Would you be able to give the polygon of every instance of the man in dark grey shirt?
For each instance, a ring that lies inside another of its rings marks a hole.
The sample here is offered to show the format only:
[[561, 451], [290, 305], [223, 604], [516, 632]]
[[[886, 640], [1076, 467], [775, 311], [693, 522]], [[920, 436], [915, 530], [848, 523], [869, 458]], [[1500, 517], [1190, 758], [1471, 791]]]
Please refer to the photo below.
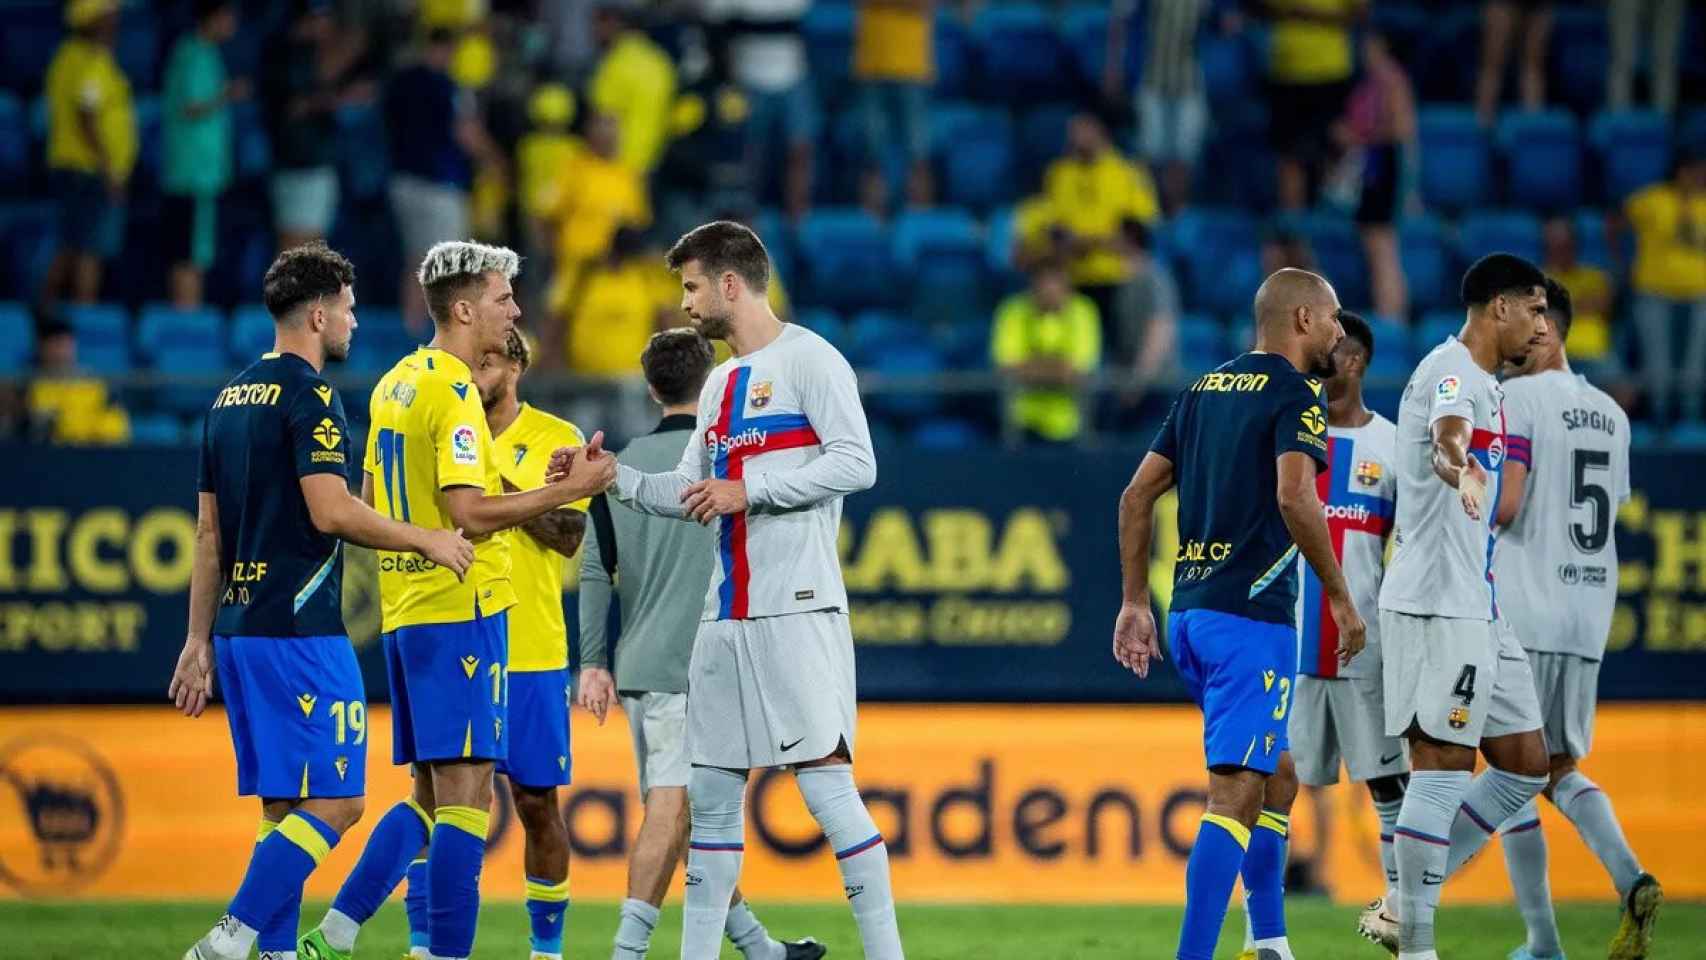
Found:
[[[594, 535], [584, 541], [580, 587], [580, 646], [579, 703], [602, 721], [618, 696], [633, 736], [645, 816], [631, 856], [627, 896], [623, 903], [612, 960], [644, 959], [662, 901], [686, 847], [689, 827], [687, 786], [690, 769], [686, 748], [686, 700], [688, 666], [714, 564], [714, 527], [643, 514], [599, 494], [589, 508]], [[683, 327], [655, 334], [640, 358], [651, 395], [665, 414], [652, 433], [634, 440], [620, 455], [622, 462], [648, 474], [675, 468], [694, 432], [699, 395], [715, 362], [712, 345], [697, 330]], [[770, 937], [736, 889], [724, 931], [747, 960], [816, 960], [825, 950], [813, 940], [784, 943]], [[613, 585], [623, 615], [619, 640], [611, 642], [607, 628]]]

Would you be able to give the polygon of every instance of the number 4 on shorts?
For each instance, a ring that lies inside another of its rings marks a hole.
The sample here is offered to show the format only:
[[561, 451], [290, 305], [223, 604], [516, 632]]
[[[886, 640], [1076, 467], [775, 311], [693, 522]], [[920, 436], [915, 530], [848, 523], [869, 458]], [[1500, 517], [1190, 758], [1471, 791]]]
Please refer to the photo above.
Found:
[[1473, 701], [1475, 694], [1475, 684], [1477, 668], [1474, 664], [1467, 664], [1463, 667], [1452, 688], [1452, 695], [1460, 699], [1466, 706]]

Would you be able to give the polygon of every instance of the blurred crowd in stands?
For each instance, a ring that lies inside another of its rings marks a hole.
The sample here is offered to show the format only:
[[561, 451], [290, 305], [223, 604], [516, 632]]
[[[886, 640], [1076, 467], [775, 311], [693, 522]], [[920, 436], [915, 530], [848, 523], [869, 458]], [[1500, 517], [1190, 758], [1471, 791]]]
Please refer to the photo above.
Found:
[[1116, 0], [1112, 3], [895, 0], [117, 0], [13, 1], [0, 54], [0, 376], [32, 378], [0, 414], [34, 436], [77, 442], [187, 437], [215, 383], [270, 342], [258, 280], [277, 248], [324, 236], [359, 267], [356, 372], [376, 373], [431, 332], [411, 271], [432, 242], [476, 236], [521, 250], [524, 323], [542, 345], [541, 366], [599, 380], [632, 381], [647, 336], [684, 321], [661, 251], [690, 226], [719, 216], [751, 223], [773, 251], [776, 311], [831, 338], [875, 384], [984, 383], [982, 394], [880, 392], [871, 402], [881, 430], [942, 447], [982, 443], [1001, 432], [1056, 443], [1141, 430], [1163, 412], [1171, 388], [1248, 345], [1248, 299], [1265, 271], [1289, 264], [1323, 270], [1347, 306], [1372, 318], [1380, 344], [1372, 401], [1390, 408], [1415, 358], [1461, 323], [1455, 279], [1473, 257], [1502, 248], [1537, 260], [1575, 295], [1570, 360], [1654, 428], [1699, 428], [1706, 385], [1706, 9], [1678, 0], [1463, 2], [1404, 0]]

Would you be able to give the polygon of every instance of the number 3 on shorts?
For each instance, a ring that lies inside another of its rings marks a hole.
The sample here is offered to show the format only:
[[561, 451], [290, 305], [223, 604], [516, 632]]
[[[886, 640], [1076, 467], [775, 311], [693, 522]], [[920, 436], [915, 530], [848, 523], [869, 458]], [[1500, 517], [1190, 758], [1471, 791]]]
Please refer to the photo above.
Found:
[[1283, 677], [1278, 679], [1279, 695], [1279, 702], [1271, 716], [1276, 720], [1284, 720], [1289, 706], [1289, 697], [1292, 681], [1288, 678]]

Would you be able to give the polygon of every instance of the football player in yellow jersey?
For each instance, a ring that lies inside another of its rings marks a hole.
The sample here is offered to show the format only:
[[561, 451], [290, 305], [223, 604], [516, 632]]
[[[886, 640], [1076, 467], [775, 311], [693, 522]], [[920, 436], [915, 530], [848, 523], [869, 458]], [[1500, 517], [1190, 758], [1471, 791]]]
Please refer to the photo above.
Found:
[[529, 491], [504, 494], [499, 464], [471, 369], [485, 353], [502, 351], [520, 313], [511, 288], [520, 260], [512, 250], [467, 242], [447, 242], [430, 249], [417, 275], [436, 329], [433, 341], [404, 358], [377, 384], [370, 401], [370, 435], [363, 495], [379, 512], [427, 528], [459, 529], [475, 542], [475, 560], [465, 580], [405, 553], [378, 552], [383, 637], [391, 692], [394, 761], [414, 764], [414, 795], [391, 809], [376, 826], [360, 860], [318, 928], [299, 942], [299, 960], [347, 960], [360, 927], [388, 897], [423, 846], [430, 847], [422, 875], [431, 902], [425, 954], [439, 960], [464, 960], [472, 954], [494, 763], [506, 758], [508, 611], [514, 604], [508, 530], [587, 497], [612, 483], [615, 459], [602, 451], [600, 433], [582, 450], [553, 451], [573, 463], [566, 477]]

